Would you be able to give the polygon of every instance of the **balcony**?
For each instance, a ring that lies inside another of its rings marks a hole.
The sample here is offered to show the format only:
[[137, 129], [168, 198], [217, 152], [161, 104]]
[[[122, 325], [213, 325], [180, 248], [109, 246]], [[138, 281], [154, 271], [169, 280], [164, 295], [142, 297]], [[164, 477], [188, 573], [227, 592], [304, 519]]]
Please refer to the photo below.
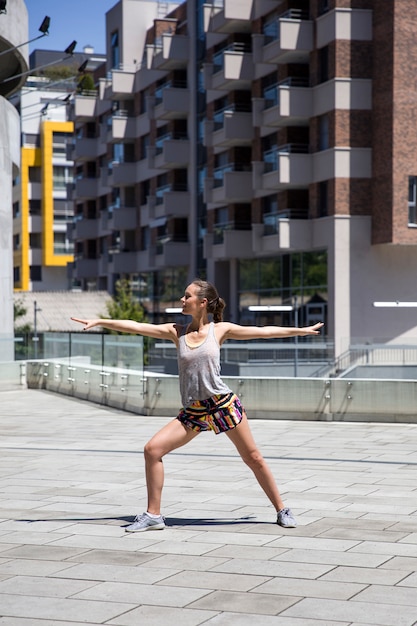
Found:
[[335, 147], [330, 149], [321, 151], [311, 155], [313, 159], [313, 172], [314, 180], [311, 182], [318, 182], [334, 178], [371, 178], [372, 174], [372, 148]]
[[219, 223], [214, 225], [214, 229], [212, 233], [207, 233], [204, 240], [204, 256], [209, 259], [215, 259], [217, 260], [235, 258], [250, 258], [253, 256], [252, 249], [252, 234], [250, 224], [242, 224], [240, 225], [235, 222], [228, 222], [224, 223]]
[[138, 224], [136, 207], [119, 207], [113, 209], [112, 213], [111, 222], [111, 230], [132, 230], [136, 228]]
[[214, 55], [213, 59], [213, 63], [204, 64], [204, 72], [205, 88], [208, 90], [229, 90], [250, 89], [254, 76], [254, 69], [252, 55], [250, 51], [250, 46], [236, 42]]
[[222, 0], [221, 2], [214, 0], [203, 5], [204, 14], [204, 31], [207, 33], [237, 33], [250, 32], [254, 0]]
[[71, 160], [83, 161], [92, 160], [98, 157], [106, 152], [106, 144], [102, 141], [100, 137], [94, 138], [89, 138], [83, 137], [81, 138], [76, 138], [71, 157], [70, 161]]
[[213, 147], [216, 152], [222, 151], [225, 147], [251, 145], [254, 135], [251, 112], [234, 110], [234, 106], [218, 111], [214, 114], [214, 119], [205, 122], [203, 143], [207, 147]]
[[190, 262], [190, 246], [188, 241], [181, 240], [173, 238], [174, 239], [167, 239], [168, 235], [166, 237], [160, 238], [157, 243], [155, 258], [155, 264], [157, 268], [166, 267], [188, 266]]
[[308, 249], [312, 247], [312, 221], [308, 219], [308, 210], [296, 209], [289, 209], [263, 215], [263, 224], [252, 224], [252, 249], [256, 256], [262, 256], [272, 254], [278, 250], [291, 250], [296, 251]]
[[253, 99], [253, 125], [263, 127], [298, 126], [307, 125], [310, 118], [314, 115], [313, 110], [313, 91], [307, 85], [307, 79], [298, 78], [289, 78], [282, 82], [265, 89], [263, 98]]
[[94, 177], [84, 177], [75, 179], [75, 193], [77, 199], [86, 198], [97, 198], [100, 194], [100, 178]]
[[86, 279], [91, 278], [96, 279], [99, 274], [99, 259], [77, 258], [74, 265], [74, 277], [78, 279]]
[[128, 116], [127, 111], [123, 110], [119, 110], [111, 117], [111, 126], [109, 130], [107, 138], [109, 142], [120, 142], [126, 140], [133, 140], [136, 135], [136, 118]]
[[122, 97], [122, 96], [126, 97], [126, 95], [133, 97], [135, 81], [136, 68], [133, 67], [128, 70], [114, 69], [111, 72], [111, 95], [113, 99], [118, 99]]
[[372, 107], [372, 79], [343, 78], [336, 78], [315, 86], [312, 90], [313, 96], [313, 116], [319, 116], [335, 109], [352, 110], [370, 110]]
[[189, 36], [179, 35], [171, 33], [163, 33], [159, 40], [154, 46], [152, 63], [151, 68], [157, 70], [174, 70], [186, 67], [190, 55], [189, 46]]
[[271, 190], [278, 190], [288, 188], [304, 188], [313, 182], [313, 168], [312, 155], [308, 153], [308, 146], [303, 144], [287, 144], [268, 151], [263, 154], [263, 161], [253, 163], [253, 188], [256, 190], [255, 195], [258, 197], [266, 194], [262, 193]]
[[170, 188], [164, 191], [159, 197], [155, 197], [155, 204], [153, 212], [153, 218], [156, 219], [160, 217], [187, 217], [190, 213], [190, 192], [186, 191], [174, 190]]
[[79, 121], [83, 121], [87, 122], [95, 118], [96, 110], [97, 95], [95, 92], [91, 92], [91, 94], [87, 95], [77, 95], [74, 100], [74, 114], [78, 122]]
[[99, 220], [96, 218], [90, 219], [84, 218], [74, 220], [74, 227], [73, 234], [74, 240], [96, 239], [99, 235]]
[[263, 34], [252, 34], [254, 63], [269, 63], [273, 64], [282, 63], [296, 63], [307, 62], [309, 53], [313, 50], [314, 36], [313, 21], [306, 19], [307, 16], [300, 10], [296, 9], [290, 9], [289, 11], [265, 24]]
[[136, 184], [137, 180], [137, 162], [112, 162], [112, 186], [132, 186]]
[[137, 267], [139, 271], [144, 272], [153, 270], [155, 267], [155, 252], [154, 247], [139, 251], [136, 253], [137, 257]]
[[150, 119], [147, 112], [135, 118], [136, 127], [135, 132], [135, 137], [140, 137], [150, 133]]
[[222, 204], [234, 202], [241, 202], [243, 203], [250, 202], [253, 196], [251, 166], [246, 164], [235, 164], [231, 163], [215, 169], [213, 178], [208, 178], [205, 180], [204, 201], [210, 204]]
[[136, 251], [121, 251], [116, 254], [113, 254], [113, 269], [114, 273], [137, 273], [140, 269], [139, 263], [138, 252]]
[[148, 150], [150, 168], [161, 169], [172, 169], [185, 167], [189, 164], [190, 158], [190, 141], [186, 138], [173, 138], [170, 134], [157, 139], [153, 151], [151, 146]]
[[150, 119], [185, 119], [190, 111], [190, 92], [186, 85], [182, 86], [173, 86], [168, 82], [157, 90], [154, 97], [149, 99], [148, 114]]

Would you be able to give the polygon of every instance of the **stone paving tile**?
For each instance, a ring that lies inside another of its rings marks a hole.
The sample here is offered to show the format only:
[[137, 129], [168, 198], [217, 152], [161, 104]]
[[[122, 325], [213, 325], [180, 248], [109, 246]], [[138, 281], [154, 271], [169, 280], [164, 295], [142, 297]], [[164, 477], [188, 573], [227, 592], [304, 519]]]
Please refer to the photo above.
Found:
[[2, 594], [0, 598], [1, 612], [2, 616], [7, 616], [27, 618], [39, 618], [47, 620], [57, 620], [71, 616], [71, 620], [84, 622], [89, 621], [101, 623], [111, 619], [131, 609], [135, 608], [135, 604], [108, 601], [104, 602], [62, 598], [55, 598]]
[[400, 612], [398, 606], [386, 604], [379, 604], [360, 602], [333, 600], [327, 600], [311, 598], [305, 598], [282, 613], [282, 617], [297, 618], [310, 618], [313, 614], [319, 625], [322, 620], [331, 620], [349, 622], [358, 622], [368, 626], [413, 626], [417, 618], [416, 607], [402, 606]]
[[124, 582], [107, 582], [99, 583], [73, 596], [74, 599], [89, 600], [96, 600], [107, 602], [109, 598], [117, 598], [117, 602], [127, 603], [142, 604], [172, 607], [184, 607], [205, 596], [210, 592], [206, 589], [195, 587], [190, 588], [172, 587], [161, 584], [159, 585], [132, 583], [126, 581]]
[[199, 575], [192, 571], [183, 571], [162, 581], [166, 585], [185, 587], [191, 586], [193, 582], [198, 583], [199, 587], [215, 590], [227, 589], [231, 591], [249, 591], [270, 579], [268, 576], [255, 575], [251, 574], [224, 573], [216, 571], [205, 572]]
[[31, 576], [15, 576], [0, 583], [0, 599], [3, 594], [15, 594], [27, 596], [33, 596], [58, 597], [65, 598], [71, 596], [97, 584], [95, 581], [91, 581], [63, 579], [53, 579], [49, 577], [44, 578]]
[[371, 585], [356, 595], [357, 596], [353, 599], [358, 602], [369, 602], [378, 604], [382, 603], [387, 604], [392, 604], [404, 606], [414, 606], [416, 618], [417, 621], [417, 594], [414, 587], [385, 586], [377, 585]]
[[246, 615], [229, 612], [223, 612], [203, 623], [212, 626], [252, 626], [255, 624], [262, 626], [345, 626], [354, 626], [347, 622], [309, 619], [295, 618], [287, 618], [279, 616], [259, 615], [252, 614]]
[[349, 600], [365, 589], [366, 585], [355, 583], [325, 581], [323, 580], [304, 580], [301, 573], [300, 578], [290, 578], [276, 577], [264, 583], [252, 591], [256, 593], [278, 594], [283, 592], [287, 595], [302, 596], [317, 598], [330, 599]]
[[210, 609], [220, 611], [229, 611], [238, 613], [242, 613], [266, 615], [276, 615], [301, 599], [284, 595], [274, 595], [232, 592], [226, 591], [214, 591], [203, 598], [188, 605], [188, 608]]
[[115, 626], [137, 626], [142, 623], [145, 626], [160, 626], [164, 624], [173, 624], [177, 623], [183, 626], [197, 626], [201, 624], [206, 624], [211, 617], [217, 614], [215, 611], [190, 609], [186, 608], [182, 609], [152, 606], [141, 606], [113, 620], [106, 623]]
[[[0, 617], [0, 626], [86, 626], [86, 622], [82, 622], [55, 620], [46, 619], [26, 618], [18, 617], [20, 618], [10, 617]], [[103, 626], [100, 624], [95, 622], [89, 621], [87, 626]]]
[[[412, 586], [412, 584], [408, 585], [406, 581], [412, 579], [407, 572], [400, 570], [395, 570], [378, 568], [360, 567], [345, 567], [341, 566], [333, 569], [321, 577], [320, 580], [336, 581], [343, 582], [353, 582], [370, 584], [391, 585], [405, 584], [407, 586]], [[417, 585], [417, 574], [416, 576], [416, 587]]]
[[292, 562], [290, 565], [279, 561], [267, 561], [236, 558], [229, 560], [221, 565], [211, 568], [217, 572], [225, 572], [237, 574], [241, 574], [247, 572], [257, 575], [263, 575], [271, 577], [298, 578], [302, 579], [306, 581], [317, 578], [334, 569], [332, 565], [322, 565], [298, 562]]

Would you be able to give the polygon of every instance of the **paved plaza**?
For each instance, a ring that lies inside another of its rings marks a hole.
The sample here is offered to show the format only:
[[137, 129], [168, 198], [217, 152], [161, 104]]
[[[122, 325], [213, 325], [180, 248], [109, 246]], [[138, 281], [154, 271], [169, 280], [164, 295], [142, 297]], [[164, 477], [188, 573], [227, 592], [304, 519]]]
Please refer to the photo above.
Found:
[[250, 420], [253, 432], [277, 479], [285, 500], [300, 521], [297, 529], [284, 529], [274, 524], [275, 513], [247, 467], [243, 464], [225, 435], [202, 434], [187, 446], [170, 454], [165, 460], [166, 482], [163, 501], [168, 527], [163, 531], [129, 534], [123, 528], [146, 506], [142, 446], [169, 418], [137, 416], [47, 392], [24, 389], [0, 392], [0, 626], [74, 626], [103, 624], [117, 626], [196, 626], [202, 624], [213, 626], [411, 626], [417, 623], [417, 424], [397, 424]]

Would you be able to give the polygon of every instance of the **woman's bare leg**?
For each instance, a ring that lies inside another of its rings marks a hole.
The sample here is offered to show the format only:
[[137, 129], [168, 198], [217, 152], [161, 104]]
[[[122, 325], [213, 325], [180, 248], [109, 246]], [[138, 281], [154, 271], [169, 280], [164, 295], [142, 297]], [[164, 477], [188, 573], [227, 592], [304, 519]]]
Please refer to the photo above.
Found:
[[244, 414], [242, 420], [238, 426], [233, 429], [226, 432], [227, 435], [234, 444], [242, 459], [253, 472], [259, 484], [277, 511], [279, 511], [285, 507], [272, 473], [269, 467], [257, 447], [249, 426], [246, 414]]
[[161, 498], [164, 481], [164, 475], [163, 456], [175, 449], [184, 445], [196, 437], [199, 433], [184, 426], [177, 418], [166, 425], [151, 438], [144, 448], [146, 478], [148, 498], [148, 512], [160, 516]]

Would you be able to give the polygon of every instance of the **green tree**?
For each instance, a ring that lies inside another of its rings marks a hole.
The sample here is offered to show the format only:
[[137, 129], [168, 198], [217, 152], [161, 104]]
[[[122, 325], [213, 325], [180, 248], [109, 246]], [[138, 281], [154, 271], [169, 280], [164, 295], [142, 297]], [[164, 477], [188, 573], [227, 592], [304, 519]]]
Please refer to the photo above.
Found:
[[[146, 322], [147, 320], [145, 310], [135, 297], [133, 293], [131, 283], [126, 279], [121, 279], [116, 282], [115, 294], [110, 301], [106, 303], [107, 315], [110, 319], [114, 319], [133, 320], [139, 322]], [[116, 331], [109, 331], [115, 334], [120, 334]]]
[[27, 314], [27, 309], [24, 305], [24, 301], [21, 299], [17, 299], [19, 300], [14, 301], [14, 332], [20, 334], [27, 333], [31, 332], [32, 328], [29, 323], [22, 324], [20, 325], [16, 322]]
[[87, 91], [96, 91], [94, 80], [91, 74], [87, 73], [86, 73], [79, 78], [77, 86], [77, 92], [80, 93]]

